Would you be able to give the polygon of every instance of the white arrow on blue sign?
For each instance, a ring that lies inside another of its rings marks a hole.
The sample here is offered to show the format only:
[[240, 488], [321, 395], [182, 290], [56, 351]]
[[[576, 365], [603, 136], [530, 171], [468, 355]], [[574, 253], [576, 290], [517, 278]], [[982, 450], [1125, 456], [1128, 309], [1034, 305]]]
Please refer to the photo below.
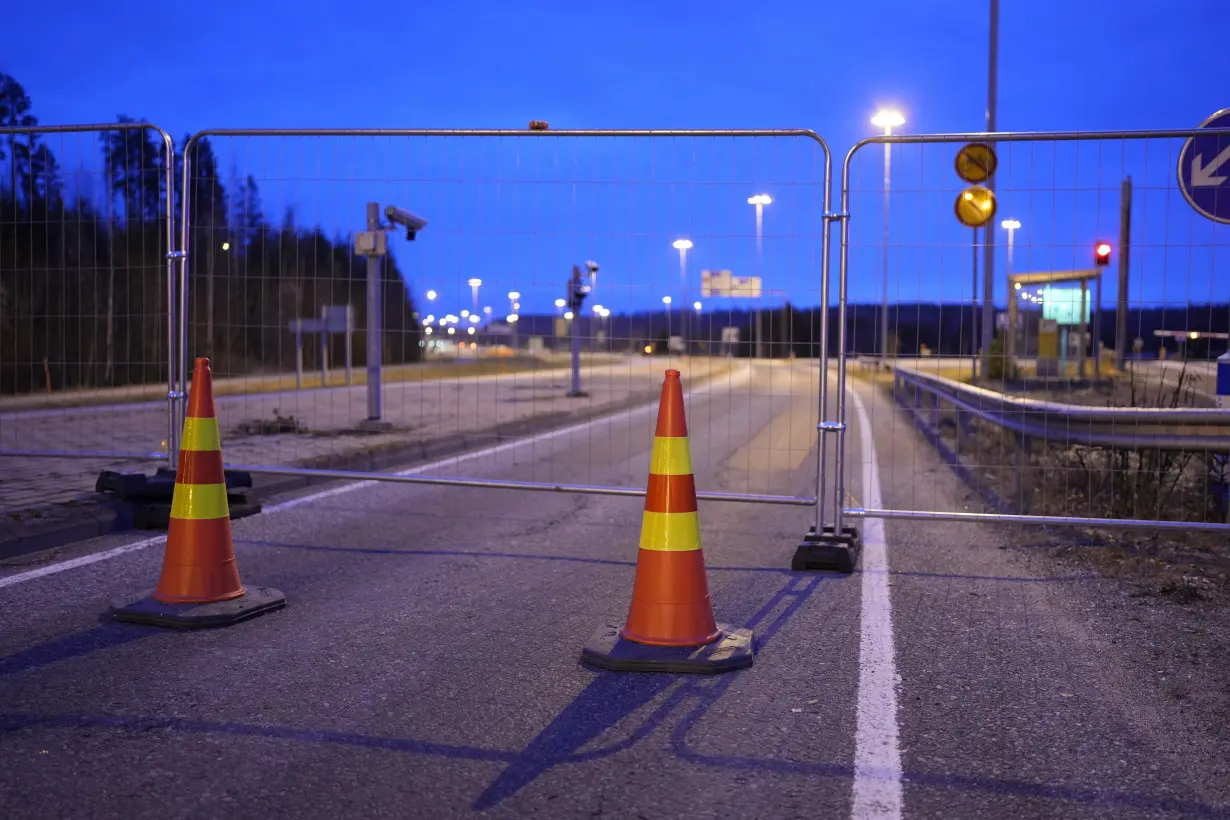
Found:
[[1178, 178], [1180, 189], [1191, 206], [1205, 217], [1224, 224], [1230, 224], [1230, 109], [1223, 109], [1201, 123], [1200, 128], [1209, 129], [1210, 133], [1189, 138], [1179, 155]]

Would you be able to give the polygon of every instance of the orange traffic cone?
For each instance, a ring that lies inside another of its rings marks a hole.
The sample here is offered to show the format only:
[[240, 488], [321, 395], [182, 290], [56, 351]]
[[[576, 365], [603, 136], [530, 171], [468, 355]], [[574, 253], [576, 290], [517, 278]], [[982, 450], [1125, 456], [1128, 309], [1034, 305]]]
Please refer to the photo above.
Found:
[[283, 606], [286, 598], [279, 591], [264, 587], [249, 591], [242, 585], [236, 565], [219, 431], [212, 391], [212, 379], [208, 358], [196, 358], [192, 384], [181, 440], [179, 464], [174, 487], [166, 546], [159, 584], [150, 596], [128, 607], [112, 608], [114, 619], [169, 626], [192, 627], [227, 625]]
[[678, 370], [666, 370], [652, 452], [631, 605], [623, 627], [606, 625], [598, 631], [582, 653], [583, 659], [601, 668], [628, 671], [718, 672], [747, 667], [753, 662], [753, 643], [751, 630], [722, 628], [715, 621], [707, 584], [680, 375]]

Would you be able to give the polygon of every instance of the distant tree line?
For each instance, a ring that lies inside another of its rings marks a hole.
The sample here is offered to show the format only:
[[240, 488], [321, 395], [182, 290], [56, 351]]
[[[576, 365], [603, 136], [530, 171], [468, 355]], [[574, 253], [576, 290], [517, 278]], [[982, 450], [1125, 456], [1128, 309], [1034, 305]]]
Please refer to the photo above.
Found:
[[[184, 138], [174, 152], [174, 183], [168, 193], [165, 177], [167, 150], [162, 140], [145, 128], [99, 132], [100, 163], [93, 169], [65, 175], [44, 134], [0, 134], [0, 395], [164, 382], [168, 355], [167, 281], [168, 219], [179, 242]], [[294, 335], [287, 329], [291, 320], [319, 316], [321, 306], [351, 304], [357, 329], [353, 346], [356, 367], [365, 365], [366, 260], [353, 254], [350, 238], [296, 225], [293, 207], [287, 209], [278, 227], [271, 227], [263, 211], [256, 179], [233, 168], [225, 185], [211, 144], [202, 138], [191, 149], [188, 356], [210, 356], [219, 375], [239, 375], [292, 370], [295, 363]], [[384, 364], [418, 361], [420, 332], [413, 303], [391, 251], [384, 264], [383, 289]], [[28, 94], [14, 78], [0, 73], [0, 128], [38, 126]], [[304, 366], [310, 370], [319, 366], [319, 337], [304, 337]], [[339, 362], [344, 354], [344, 338], [330, 338], [329, 359]]]

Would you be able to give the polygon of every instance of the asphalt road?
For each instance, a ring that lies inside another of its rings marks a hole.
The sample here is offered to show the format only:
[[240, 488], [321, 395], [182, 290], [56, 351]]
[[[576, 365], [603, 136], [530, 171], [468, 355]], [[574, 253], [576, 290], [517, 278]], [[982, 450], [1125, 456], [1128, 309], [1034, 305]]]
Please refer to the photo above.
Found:
[[[867, 546], [861, 571], [849, 576], [789, 573], [794, 544], [811, 519], [807, 508], [702, 503], [700, 520], [717, 620], [755, 630], [758, 656], [752, 669], [715, 677], [603, 673], [578, 665], [580, 648], [598, 624], [627, 614], [640, 517], [639, 499], [381, 484], [335, 488], [283, 502], [234, 525], [244, 582], [276, 586], [291, 597], [287, 609], [228, 629], [184, 634], [99, 621], [106, 603], [153, 586], [162, 546], [120, 537], [81, 544], [40, 564], [0, 569], [0, 810], [5, 818], [589, 817], [1227, 817], [1226, 747], [1181, 741], [1130, 669], [1087, 626], [1082, 577], [1055, 577], [1008, 548], [1012, 530], [953, 524], [861, 523]], [[687, 400], [698, 489], [802, 495], [814, 492], [815, 375], [807, 364], [776, 364], [730, 376]], [[969, 494], [895, 412], [857, 381], [850, 411], [848, 492], [853, 506], [970, 508]], [[447, 474], [644, 486], [652, 437], [653, 410], [630, 413], [437, 468]]]

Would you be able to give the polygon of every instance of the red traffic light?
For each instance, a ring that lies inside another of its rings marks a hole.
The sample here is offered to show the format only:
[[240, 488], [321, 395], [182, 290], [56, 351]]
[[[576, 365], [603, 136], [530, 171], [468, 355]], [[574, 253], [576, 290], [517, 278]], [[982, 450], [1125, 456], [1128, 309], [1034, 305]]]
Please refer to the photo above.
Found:
[[1108, 264], [1112, 248], [1109, 243], [1103, 241], [1096, 244], [1095, 249], [1095, 261], [1098, 266], [1103, 266]]

